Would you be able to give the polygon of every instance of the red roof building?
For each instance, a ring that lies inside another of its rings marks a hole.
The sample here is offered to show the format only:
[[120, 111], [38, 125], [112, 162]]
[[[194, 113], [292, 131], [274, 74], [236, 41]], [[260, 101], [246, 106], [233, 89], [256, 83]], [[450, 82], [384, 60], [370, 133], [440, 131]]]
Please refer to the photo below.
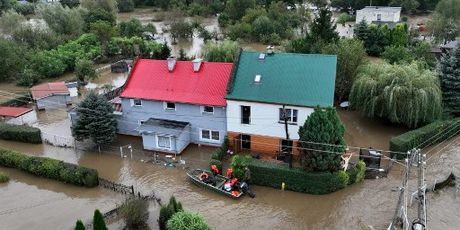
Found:
[[172, 59], [164, 60], [138, 59], [133, 68], [130, 76], [120, 96], [124, 98], [132, 98], [173, 102], [215, 106], [226, 106], [225, 95], [233, 64], [231, 63], [209, 62], [201, 62], [200, 60], [188, 61], [176, 61]]
[[3, 117], [16, 118], [25, 114], [33, 110], [34, 109], [22, 107], [14, 107], [0, 106], [0, 117]]
[[31, 91], [32, 96], [34, 100], [38, 100], [49, 96], [56, 95], [70, 95], [70, 93], [64, 81], [59, 81], [61, 82], [53, 82], [40, 84], [35, 86], [30, 89]]

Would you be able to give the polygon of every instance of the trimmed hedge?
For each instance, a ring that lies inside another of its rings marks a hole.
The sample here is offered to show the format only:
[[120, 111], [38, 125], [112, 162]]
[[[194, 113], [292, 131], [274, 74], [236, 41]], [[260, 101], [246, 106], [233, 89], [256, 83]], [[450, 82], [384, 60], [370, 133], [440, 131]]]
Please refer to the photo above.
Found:
[[285, 183], [285, 189], [300, 192], [314, 194], [325, 194], [333, 192], [343, 188], [347, 186], [349, 182], [349, 175], [345, 172], [341, 170], [333, 173], [327, 172], [307, 172], [299, 168], [294, 168], [290, 169], [286, 163], [277, 163], [254, 159], [249, 163], [249, 168], [251, 172], [251, 181], [253, 184], [277, 188], [281, 188], [282, 181]]
[[90, 187], [94, 187], [98, 185], [98, 172], [94, 169], [84, 167], [54, 159], [43, 157], [30, 156], [9, 150], [0, 149], [0, 165], [7, 167], [16, 168], [40, 176], [76, 185]]
[[[416, 147], [420, 148], [424, 148], [441, 142], [453, 136], [456, 132], [460, 131], [460, 118], [455, 119], [439, 121], [436, 121], [420, 128], [413, 130], [392, 138], [390, 141], [390, 150], [397, 152], [406, 152]], [[397, 154], [397, 158], [400, 159], [406, 155]], [[391, 158], [394, 154], [392, 153]]]
[[17, 141], [36, 144], [42, 143], [41, 134], [41, 133], [40, 129], [28, 126], [22, 125], [14, 125], [10, 124], [0, 123], [0, 139], [8, 140]]

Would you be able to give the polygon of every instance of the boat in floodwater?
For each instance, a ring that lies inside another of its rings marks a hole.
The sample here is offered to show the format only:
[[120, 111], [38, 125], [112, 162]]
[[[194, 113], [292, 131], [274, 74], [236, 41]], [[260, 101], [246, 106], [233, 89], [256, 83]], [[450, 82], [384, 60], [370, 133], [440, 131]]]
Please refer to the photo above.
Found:
[[243, 194], [241, 187], [241, 183], [237, 182], [232, 187], [230, 191], [225, 190], [224, 185], [233, 179], [223, 176], [219, 174], [214, 175], [211, 171], [202, 169], [195, 169], [187, 173], [188, 178], [195, 184], [202, 187], [218, 193], [223, 194], [234, 199], [240, 198]]

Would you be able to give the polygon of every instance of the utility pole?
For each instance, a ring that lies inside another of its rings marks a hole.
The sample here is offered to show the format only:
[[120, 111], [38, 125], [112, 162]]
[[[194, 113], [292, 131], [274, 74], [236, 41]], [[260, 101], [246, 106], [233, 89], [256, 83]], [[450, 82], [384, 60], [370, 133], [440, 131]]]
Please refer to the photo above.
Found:
[[[285, 130], [286, 136], [286, 141], [289, 146], [290, 137], [289, 139], [288, 124], [288, 120], [287, 113], [285, 107], [285, 105], [284, 104], [282, 108], [283, 112], [283, 117], [282, 117], [284, 121]], [[289, 160], [289, 168], [292, 168], [292, 146], [291, 146], [290, 150], [288, 146], [287, 150], [288, 148]]]
[[417, 180], [418, 184], [417, 195], [418, 204], [417, 213], [417, 219], [415, 219], [412, 223], [412, 228], [418, 230], [425, 230], [426, 228], [426, 201], [425, 197], [426, 187], [424, 175], [425, 166], [425, 155], [421, 153], [421, 150], [416, 150], [417, 158]]

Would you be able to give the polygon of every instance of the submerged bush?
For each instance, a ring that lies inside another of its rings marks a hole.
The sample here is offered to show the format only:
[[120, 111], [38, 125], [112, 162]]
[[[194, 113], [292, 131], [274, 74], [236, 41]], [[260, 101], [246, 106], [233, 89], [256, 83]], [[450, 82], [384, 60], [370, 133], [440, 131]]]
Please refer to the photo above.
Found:
[[0, 123], [0, 139], [16, 141], [37, 144], [42, 142], [40, 129], [28, 126], [22, 125], [16, 125], [10, 124]]
[[98, 172], [94, 169], [84, 167], [54, 159], [43, 157], [30, 156], [9, 150], [0, 149], [0, 165], [7, 167], [16, 168], [40, 176], [76, 185], [90, 187], [94, 187], [98, 185]]
[[146, 201], [137, 198], [135, 199], [129, 199], [124, 202], [120, 208], [120, 211], [121, 215], [125, 220], [126, 225], [129, 229], [133, 228], [135, 229], [139, 229], [145, 225], [149, 217], [148, 206], [149, 208], [149, 203]]
[[177, 202], [174, 196], [172, 196], [169, 201], [169, 203], [165, 206], [162, 205], [160, 210], [159, 217], [158, 221], [160, 230], [164, 230], [168, 229], [167, 226], [167, 224], [169, 220], [174, 214], [178, 212], [183, 211], [182, 204], [179, 202]]
[[2, 172], [0, 172], [0, 183], [4, 183], [9, 181], [9, 177], [6, 173]]
[[184, 211], [182, 211], [173, 215], [167, 224], [167, 229], [170, 230], [187, 230], [191, 229], [196, 230], [209, 230], [211, 229], [206, 222], [202, 216], [197, 213], [188, 212]]

